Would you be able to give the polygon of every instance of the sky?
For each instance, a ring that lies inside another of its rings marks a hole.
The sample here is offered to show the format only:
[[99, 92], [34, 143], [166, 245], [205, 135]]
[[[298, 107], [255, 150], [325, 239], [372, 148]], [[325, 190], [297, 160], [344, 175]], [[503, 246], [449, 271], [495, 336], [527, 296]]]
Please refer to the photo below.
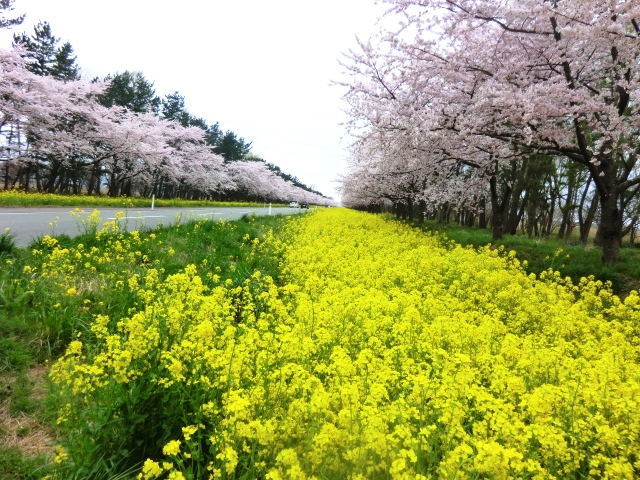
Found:
[[218, 121], [223, 130], [231, 130], [252, 144], [252, 152], [325, 194], [338, 199], [335, 180], [346, 171], [348, 138], [342, 124], [347, 118], [342, 110], [346, 105], [341, 99], [345, 89], [330, 83], [341, 78], [344, 69], [338, 62], [344, 52], [356, 47], [356, 35], [365, 40], [377, 30], [376, 22], [384, 9], [372, 0], [324, 0], [320, 1], [284, 0], [182, 0], [177, 2], [150, 0], [111, 0], [107, 2], [82, 0], [15, 0], [13, 14], [26, 13], [24, 24], [0, 32], [0, 48], [10, 48], [13, 33], [33, 33], [33, 26], [40, 21], [48, 21], [55, 36], [72, 44], [84, 78], [101, 77], [123, 71], [139, 71], [154, 84], [157, 95], [162, 96], [177, 91], [184, 96], [188, 111], [212, 124]]

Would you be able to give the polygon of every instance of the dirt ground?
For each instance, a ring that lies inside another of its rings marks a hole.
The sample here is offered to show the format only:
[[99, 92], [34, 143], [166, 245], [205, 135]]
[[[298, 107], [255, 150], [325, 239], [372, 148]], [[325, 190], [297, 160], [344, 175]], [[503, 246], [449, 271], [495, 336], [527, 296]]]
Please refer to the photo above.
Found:
[[[11, 414], [10, 409], [12, 398], [13, 384], [16, 380], [16, 376], [1, 376], [0, 381], [0, 387], [2, 391], [0, 398], [0, 447], [16, 447], [23, 455], [31, 457], [43, 455], [53, 458], [54, 452], [54, 438], [52, 430], [38, 418], [38, 413], [41, 408], [36, 407], [33, 415], [22, 412]], [[41, 405], [47, 394], [47, 379], [48, 367], [44, 365], [39, 365], [25, 372], [32, 386], [30, 397], [37, 405]]]

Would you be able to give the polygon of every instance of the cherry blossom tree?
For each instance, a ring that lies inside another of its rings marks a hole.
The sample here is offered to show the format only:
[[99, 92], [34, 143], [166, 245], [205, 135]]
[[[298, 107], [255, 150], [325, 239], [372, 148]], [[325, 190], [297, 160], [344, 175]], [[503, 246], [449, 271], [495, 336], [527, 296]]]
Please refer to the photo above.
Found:
[[172, 185], [176, 193], [184, 186], [204, 192], [221, 191], [231, 181], [223, 169], [223, 160], [205, 143], [205, 133], [202, 129], [182, 126], [176, 122], [163, 120], [151, 113], [131, 112], [122, 107], [104, 107], [97, 100], [107, 86], [104, 82], [61, 82], [50, 76], [38, 76], [28, 71], [19, 52], [0, 50], [0, 95], [2, 106], [0, 113], [0, 135], [3, 140], [3, 156], [6, 185], [9, 167], [35, 169], [41, 189], [52, 192], [56, 191], [63, 180], [87, 167], [99, 178], [106, 175], [110, 195], [130, 192], [133, 181], [143, 184], [151, 182], [155, 179], [165, 179], [165, 185]]
[[287, 202], [291, 201], [306, 202], [310, 204], [336, 206], [335, 202], [322, 196], [299, 187], [277, 175], [262, 161], [237, 161], [225, 164], [227, 171], [233, 182], [233, 186], [228, 192], [229, 198], [251, 199], [256, 201], [275, 202]]
[[329, 200], [295, 185], [263, 161], [231, 161], [216, 152], [216, 147], [208, 141], [209, 130], [171, 118], [161, 118], [156, 112], [104, 101], [109, 82], [60, 81], [53, 76], [42, 76], [30, 71], [21, 51], [0, 50], [0, 170], [4, 175], [5, 189], [18, 184], [28, 192], [33, 178], [39, 191], [79, 193], [85, 187], [89, 194], [100, 192], [101, 186], [106, 185], [110, 196], [141, 194], [147, 196], [193, 198], [217, 198], [225, 194], [241, 200], [250, 199], [281, 202], [294, 200], [325, 204]]
[[494, 204], [494, 217], [507, 202], [517, 173], [526, 157], [562, 156], [585, 167], [598, 191], [604, 262], [617, 262], [622, 230], [622, 198], [640, 183], [638, 168], [640, 117], [637, 112], [640, 93], [640, 3], [627, 1], [584, 0], [580, 2], [529, 0], [503, 2], [496, 0], [384, 0], [390, 5], [389, 14], [401, 19], [397, 30], [385, 31], [350, 54], [346, 64], [351, 76], [346, 97], [351, 117], [350, 129], [361, 145], [370, 141], [372, 131], [384, 131], [392, 139], [381, 153], [387, 160], [422, 158], [425, 177], [446, 177], [454, 164], [467, 167], [463, 182], [473, 181], [465, 191], [469, 197], [481, 198], [486, 192], [471, 189], [480, 177], [489, 182], [490, 197]]

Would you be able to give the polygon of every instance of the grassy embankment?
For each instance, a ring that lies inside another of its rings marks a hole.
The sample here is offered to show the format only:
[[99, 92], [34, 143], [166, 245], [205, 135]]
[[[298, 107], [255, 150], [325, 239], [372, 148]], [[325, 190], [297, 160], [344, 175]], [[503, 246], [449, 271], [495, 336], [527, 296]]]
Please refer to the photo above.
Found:
[[[637, 401], [640, 390], [637, 372], [639, 299], [633, 292], [623, 304], [598, 282], [586, 280], [572, 287], [547, 269], [539, 280], [525, 274], [513, 254], [484, 247], [477, 251], [445, 243], [379, 217], [332, 209], [295, 219], [276, 238], [264, 231], [283, 222], [277, 218], [251, 219], [225, 224], [202, 222], [143, 233], [122, 233], [114, 221], [103, 231], [72, 240], [48, 238], [26, 250], [14, 249], [6, 238], [0, 258], [0, 320], [5, 386], [2, 410], [7, 419], [34, 419], [4, 433], [4, 438], [59, 443], [48, 459], [23, 455], [18, 446], [0, 448], [0, 470], [14, 478], [36, 478], [50, 468], [58, 478], [129, 478], [142, 468], [142, 478], [203, 478], [212, 472], [220, 478], [537, 478], [633, 477], [640, 473]], [[56, 396], [42, 396], [37, 367], [55, 360], [51, 378]], [[546, 264], [562, 260], [553, 248]], [[89, 232], [96, 227], [95, 217], [84, 224]]]
[[[76, 195], [66, 195], [35, 193], [26, 193], [18, 191], [10, 190], [8, 191], [0, 191], [0, 206], [31, 207], [51, 206], [88, 207], [143, 208], [149, 208], [151, 204], [151, 198], [133, 197], [119, 197]], [[263, 207], [265, 203], [247, 202], [233, 202], [198, 200], [166, 199], [155, 199], [155, 207], [181, 207], [185, 208], [194, 207]], [[271, 206], [286, 206], [283, 204], [275, 204]]]
[[[178, 272], [189, 264], [207, 266], [223, 281], [229, 278], [232, 286], [240, 285], [257, 268], [277, 278], [277, 261], [267, 256], [257, 257], [252, 254], [251, 242], [272, 228], [277, 228], [285, 221], [283, 216], [245, 218], [235, 222], [193, 222], [142, 232], [136, 237], [116, 231], [113, 224], [108, 235], [97, 236], [93, 231], [73, 239], [59, 236], [60, 246], [50, 239], [23, 249], [14, 247], [10, 236], [0, 234], [0, 479], [41, 478], [51, 469], [55, 453], [53, 447], [61, 433], [56, 426], [58, 404], [48, 392], [47, 375], [51, 362], [60, 357], [71, 340], [83, 332], [87, 333], [95, 316], [100, 314], [122, 319], [136, 305], [136, 299], [121, 287], [121, 283], [154, 267], [158, 269], [161, 279]], [[48, 254], [54, 250], [72, 252], [87, 258], [78, 261], [78, 270], [64, 273], [68, 277], [76, 276], [79, 283], [74, 291], [60, 287], [66, 280], [47, 273]], [[132, 258], [124, 254], [124, 246], [131, 247], [132, 238], [138, 238]], [[85, 270], [79, 265], [90, 262], [95, 271]], [[83, 228], [90, 230], [95, 226], [86, 220]], [[106, 256], [98, 259], [97, 251]]]
[[429, 232], [437, 232], [464, 246], [471, 245], [477, 248], [491, 244], [501, 246], [508, 250], [516, 250], [519, 261], [527, 261], [526, 270], [537, 275], [549, 268], [560, 271], [562, 275], [570, 277], [575, 285], [580, 279], [592, 275], [598, 280], [611, 282], [613, 292], [624, 297], [632, 290], [640, 290], [640, 248], [625, 247], [620, 250], [621, 262], [614, 264], [602, 264], [602, 249], [591, 245], [584, 246], [574, 240], [558, 239], [554, 237], [544, 238], [531, 238], [520, 234], [513, 236], [505, 235], [502, 240], [496, 242], [492, 241], [490, 230], [466, 227], [451, 223], [443, 227], [435, 221], [427, 221], [421, 225], [414, 223], [413, 225]]

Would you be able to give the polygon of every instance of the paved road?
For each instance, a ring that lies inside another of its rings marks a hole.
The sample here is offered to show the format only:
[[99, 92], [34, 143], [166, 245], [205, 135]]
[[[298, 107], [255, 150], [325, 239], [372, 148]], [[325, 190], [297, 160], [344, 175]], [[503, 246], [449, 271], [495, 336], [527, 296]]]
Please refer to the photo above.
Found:
[[[38, 208], [12, 208], [0, 207], [0, 234], [4, 233], [8, 227], [18, 247], [27, 246], [33, 240], [48, 234], [76, 236], [81, 230], [78, 219], [69, 214], [72, 208], [68, 207]], [[167, 225], [173, 223], [179, 215], [182, 220], [193, 218], [194, 219], [235, 220], [246, 214], [269, 215], [269, 206], [263, 208], [239, 207], [225, 208], [173, 208], [163, 207], [152, 210], [146, 209], [98, 208], [103, 223], [114, 219], [116, 212], [123, 211], [127, 214], [122, 221], [128, 231], [137, 230], [144, 227], [152, 228], [159, 224]], [[272, 215], [301, 213], [307, 210], [284, 207], [274, 208], [270, 209]], [[82, 207], [84, 219], [94, 211], [93, 207]]]

